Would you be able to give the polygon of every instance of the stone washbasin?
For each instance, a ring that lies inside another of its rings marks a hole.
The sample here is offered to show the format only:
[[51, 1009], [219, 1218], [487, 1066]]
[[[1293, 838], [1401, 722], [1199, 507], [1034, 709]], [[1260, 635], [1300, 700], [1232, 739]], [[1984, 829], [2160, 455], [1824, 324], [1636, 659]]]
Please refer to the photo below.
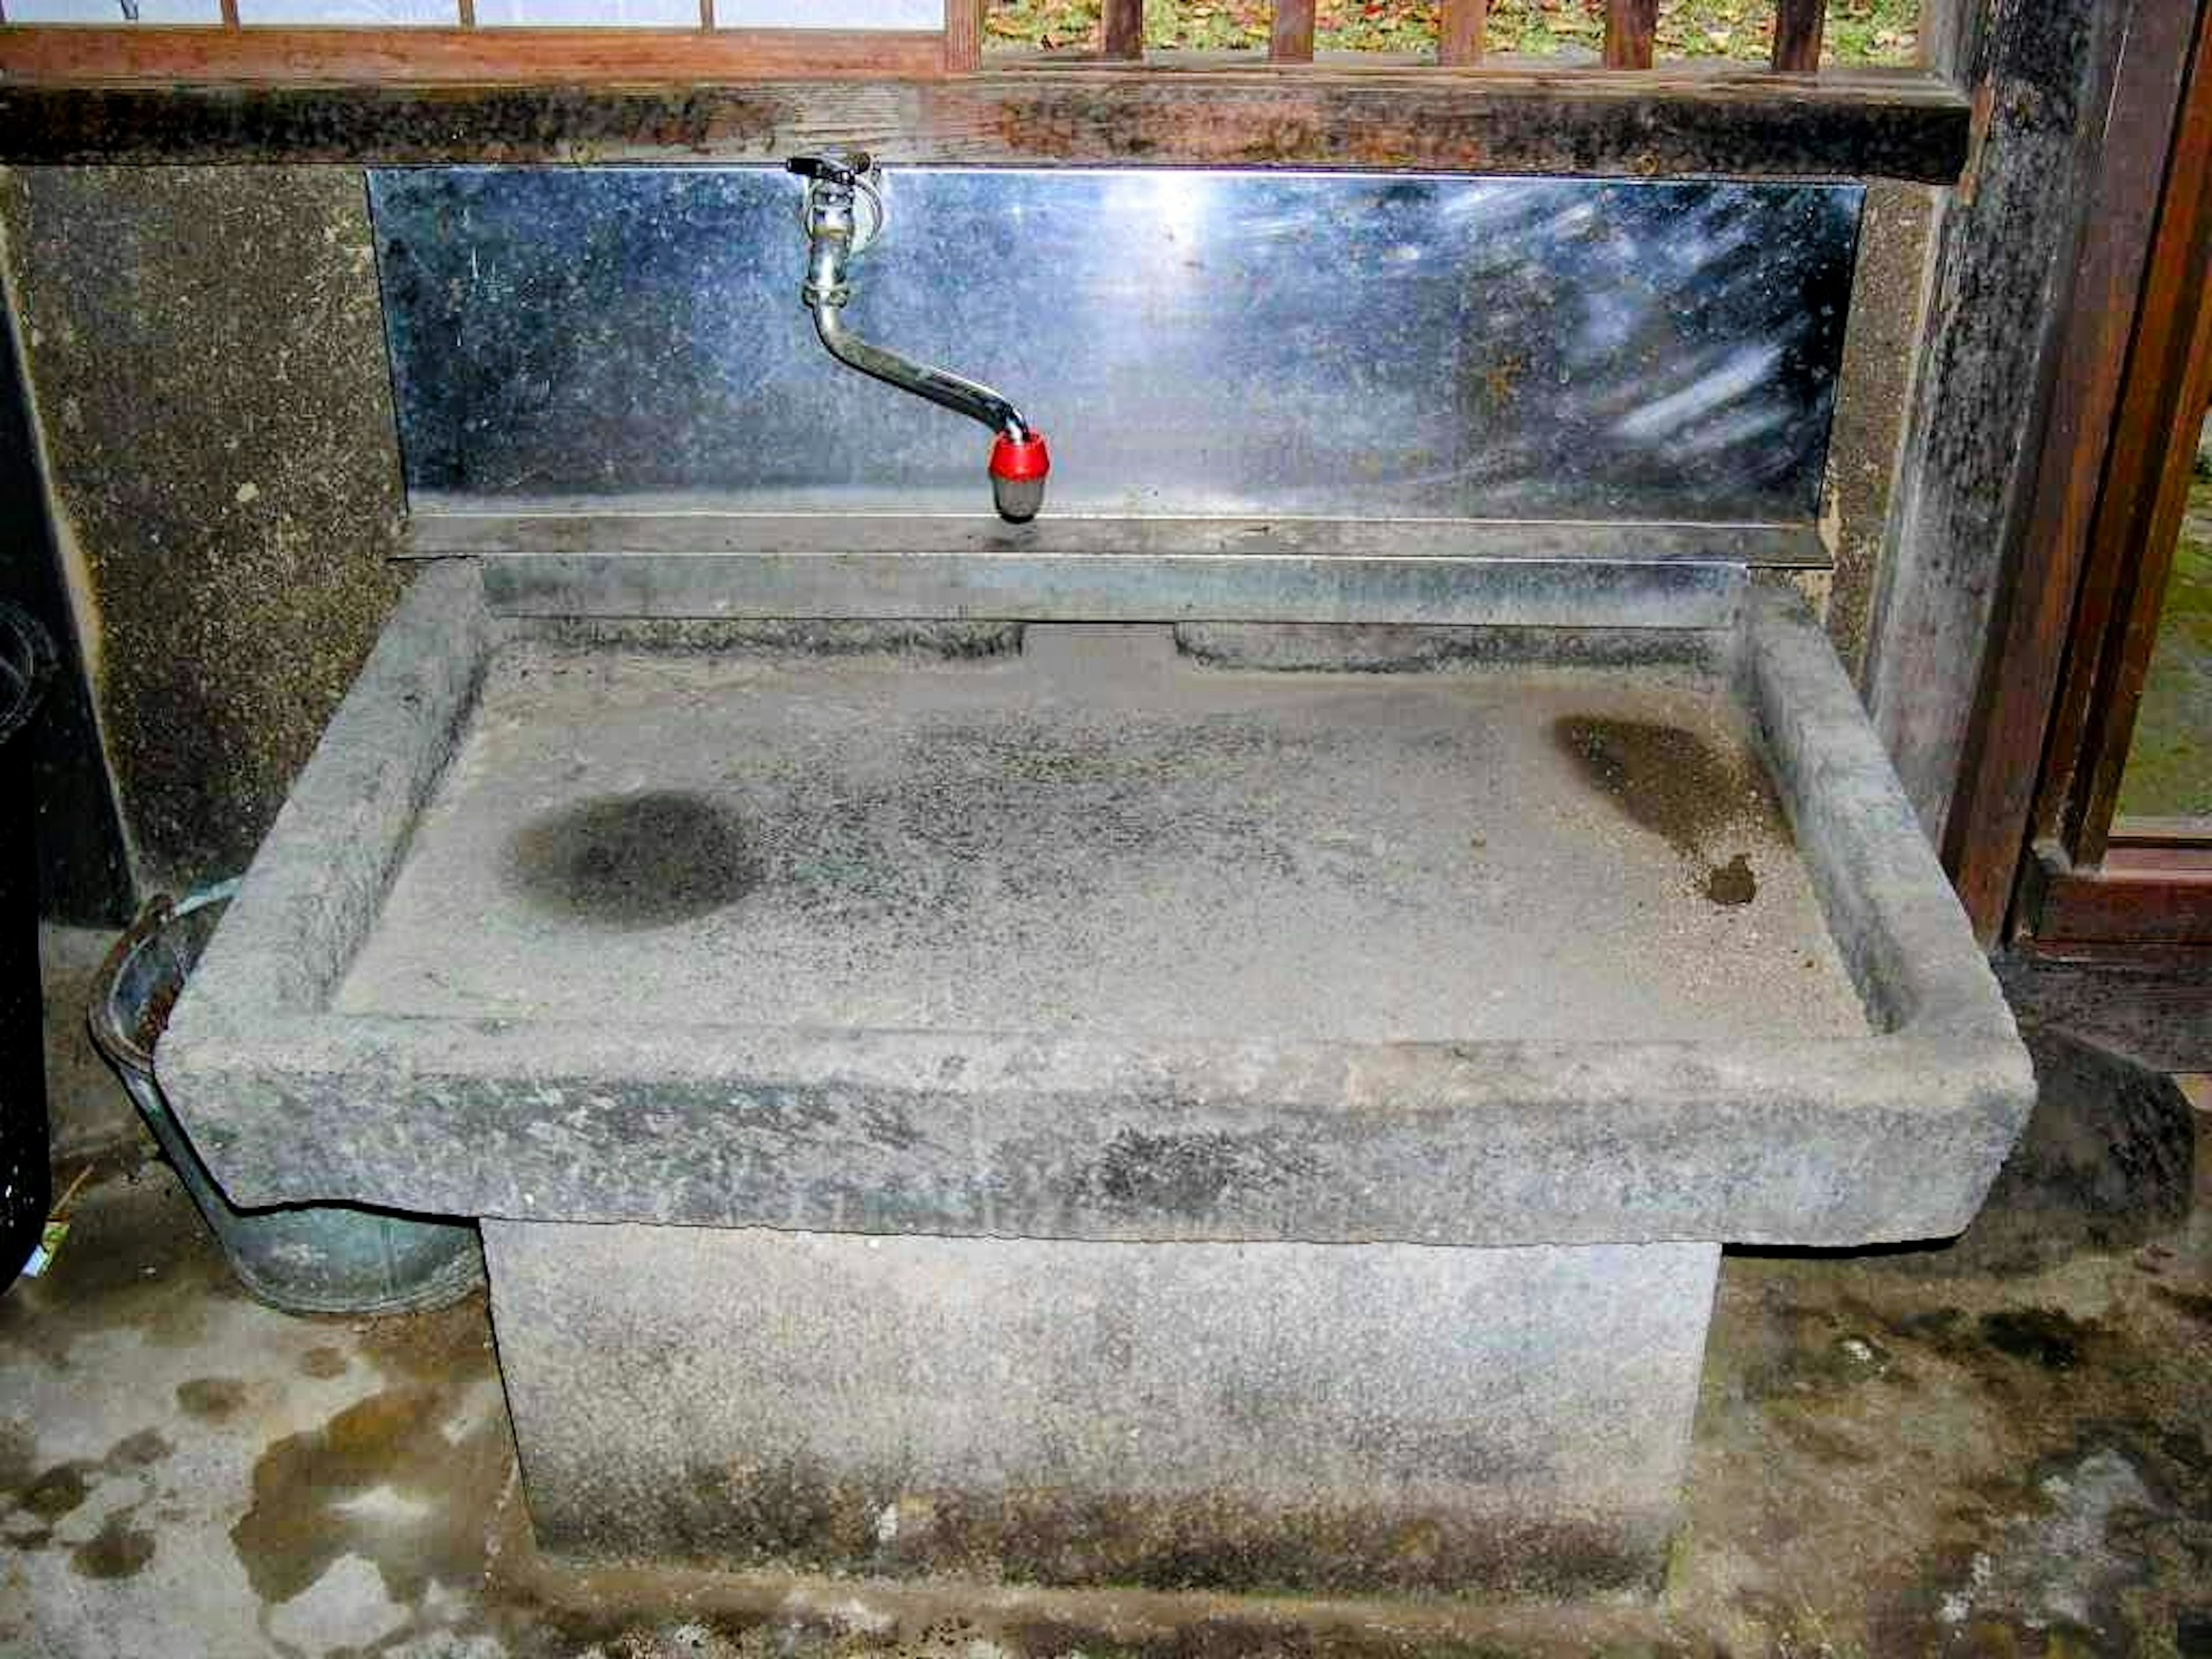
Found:
[[426, 565], [283, 812], [176, 1012], [159, 1060], [167, 1096], [239, 1204], [343, 1200], [480, 1220], [529, 1509], [542, 1546], [565, 1555], [860, 1574], [1341, 1593], [1558, 1591], [1655, 1583], [1674, 1525], [1721, 1244], [1840, 1246], [1948, 1237], [1970, 1220], [2029, 1109], [2033, 1081], [2008, 1013], [1837, 660], [1793, 588], [1753, 579], [1721, 626], [1559, 629], [1242, 623], [738, 623], [511, 613], [474, 560]]

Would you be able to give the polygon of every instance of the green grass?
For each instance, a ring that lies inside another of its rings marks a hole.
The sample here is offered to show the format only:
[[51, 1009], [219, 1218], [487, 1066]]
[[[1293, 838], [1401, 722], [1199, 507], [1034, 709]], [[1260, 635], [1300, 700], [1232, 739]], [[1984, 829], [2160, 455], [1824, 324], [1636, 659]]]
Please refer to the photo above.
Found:
[[2118, 809], [2128, 816], [2212, 817], [2212, 483], [2200, 478], [2193, 483], [2190, 509], [2164, 599], [2160, 625], [2126, 763]]
[[[1662, 0], [1657, 50], [1661, 58], [1764, 60], [1771, 50], [1773, 0]], [[1490, 53], [1542, 56], [1598, 50], [1603, 33], [1603, 0], [1492, 0], [1486, 40]], [[1434, 51], [1437, 10], [1432, 0], [1318, 0], [1316, 42], [1322, 49], [1421, 53]], [[1264, 48], [1273, 9], [1269, 0], [1147, 0], [1146, 37], [1149, 47], [1217, 51]], [[1909, 64], [1917, 60], [1919, 0], [1830, 0], [1824, 58], [1838, 64]], [[987, 27], [991, 42], [1052, 49], [1097, 45], [1099, 0], [993, 0]]]

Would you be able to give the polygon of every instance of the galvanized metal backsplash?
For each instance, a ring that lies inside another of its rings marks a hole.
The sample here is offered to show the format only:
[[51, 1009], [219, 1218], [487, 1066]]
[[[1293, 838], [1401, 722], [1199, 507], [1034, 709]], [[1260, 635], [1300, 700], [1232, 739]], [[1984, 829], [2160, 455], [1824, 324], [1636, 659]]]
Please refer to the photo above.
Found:
[[[888, 173], [889, 230], [855, 264], [854, 328], [1006, 392], [1051, 439], [1056, 463], [1048, 514], [1802, 521], [1816, 513], [1863, 192], [1855, 186], [1182, 171], [909, 168]], [[988, 514], [981, 428], [842, 368], [820, 348], [800, 301], [799, 181], [775, 168], [388, 169], [370, 175], [408, 483], [417, 508], [515, 507], [577, 499], [595, 508]]]

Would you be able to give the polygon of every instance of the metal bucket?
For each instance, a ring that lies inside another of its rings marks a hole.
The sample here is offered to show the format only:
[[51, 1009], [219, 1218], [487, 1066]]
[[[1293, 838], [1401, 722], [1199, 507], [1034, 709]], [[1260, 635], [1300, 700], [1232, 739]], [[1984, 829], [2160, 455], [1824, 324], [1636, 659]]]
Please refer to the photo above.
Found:
[[122, 1079], [248, 1292], [267, 1304], [289, 1312], [380, 1314], [419, 1310], [450, 1304], [483, 1281], [482, 1257], [476, 1230], [470, 1223], [432, 1220], [356, 1206], [336, 1204], [241, 1210], [227, 1200], [167, 1106], [155, 1073], [154, 1055], [171, 1011], [234, 890], [232, 882], [173, 903], [164, 897], [152, 900], [111, 951], [98, 984], [89, 1021], [93, 1039]]
[[52, 1197], [38, 932], [38, 883], [34, 847], [33, 760], [28, 729], [56, 663], [52, 642], [35, 620], [13, 605], [0, 603], [0, 1290], [11, 1284], [40, 1239]]

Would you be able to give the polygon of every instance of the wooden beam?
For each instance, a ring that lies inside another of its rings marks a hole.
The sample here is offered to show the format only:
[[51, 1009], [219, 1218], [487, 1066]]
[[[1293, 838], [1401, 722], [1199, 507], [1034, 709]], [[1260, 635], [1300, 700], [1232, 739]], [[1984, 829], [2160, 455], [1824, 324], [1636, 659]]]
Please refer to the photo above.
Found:
[[[2154, 9], [2131, 30], [2117, 70], [2112, 121], [2087, 195], [2094, 204], [2075, 264], [2050, 418], [2038, 439], [2033, 494], [2017, 562], [2001, 589], [1943, 848], [1963, 904], [1985, 944], [1999, 937], [2033, 830], [2031, 820], [2069, 646], [2140, 295], [2157, 216], [2160, 189], [2197, 21], [2178, 8]], [[2078, 746], [2078, 729], [2062, 746]]]
[[1143, 58], [1145, 38], [1145, 0], [1103, 0], [1101, 23], [1102, 30], [1102, 56], [1109, 61], [1136, 61]]
[[[986, 0], [945, 0], [944, 44], [945, 69], [948, 74], [970, 73], [981, 66]], [[702, 0], [702, 4], [711, 7], [714, 0]]]
[[2075, 870], [2055, 848], [2044, 848], [2032, 886], [2035, 919], [2031, 947], [2038, 954], [2084, 954], [2099, 949], [2148, 946], [2202, 948], [2212, 958], [2212, 853], [2169, 848], [2115, 848], [2098, 871]]
[[1649, 70], [1653, 66], [1658, 0], [1607, 0], [1602, 62], [1608, 69]]
[[1440, 20], [1439, 62], [1447, 66], [1470, 66], [1479, 64], [1483, 57], [1488, 5], [1488, 0], [1443, 0]]
[[2162, 620], [2165, 597], [2186, 515], [2205, 409], [2212, 401], [2212, 296], [2205, 293], [2205, 274], [2212, 261], [2212, 7], [2203, 15], [2198, 52], [2166, 172], [2166, 184], [2129, 357], [2127, 377], [2092, 542], [2084, 606], [2100, 606], [2103, 615], [2076, 625], [2058, 721], [2069, 733], [2077, 708], [2081, 732], [2070, 789], [2062, 802], [2046, 793], [2039, 808], [2076, 866], [2094, 865], [2103, 856], [2115, 817], [2140, 703]]
[[1313, 60], [1316, 25], [1316, 0], [1275, 0], [1270, 41], [1270, 58], [1276, 63], [1306, 64]]
[[1777, 72], [1814, 72], [1819, 70], [1823, 39], [1826, 0], [1778, 0], [1771, 63]]
[[[2036, 0], [2036, 4], [1998, 6], [1977, 52], [1981, 80], [1970, 89], [1978, 116], [1972, 170], [1943, 211], [1929, 303], [1930, 320], [1916, 366], [1911, 425], [1902, 454], [1863, 686], [1877, 729], [1931, 840], [1950, 850], [1949, 823], [1991, 639], [1996, 600], [2033, 521], [2039, 436], [2053, 404], [2063, 332], [2094, 208], [2089, 199], [2122, 42], [2145, 7], [2176, 9], [2165, 0]], [[1826, 76], [1779, 78], [1808, 88], [1826, 84]]]
[[[690, 76], [647, 85], [88, 85], [0, 81], [0, 161], [16, 164], [333, 162], [356, 165], [658, 160], [771, 161], [829, 141], [855, 144], [893, 164], [1149, 164], [1353, 167], [1634, 177], [1663, 174], [1764, 178], [1882, 176], [1943, 184], [1955, 179], [1966, 154], [1971, 119], [1966, 102], [1934, 76], [1909, 73], [1823, 76], [1816, 86], [1764, 70], [1637, 74], [1311, 70], [1000, 67], [946, 80], [933, 34], [911, 80], [703, 82]], [[0, 69], [21, 35], [0, 29]], [[696, 50], [713, 44], [687, 33], [671, 43]]]
[[0, 27], [0, 76], [86, 82], [143, 81], [287, 82], [486, 83], [773, 77], [806, 81], [863, 76], [908, 80], [939, 79], [946, 74], [945, 39], [936, 31], [722, 30], [711, 34], [692, 30], [386, 28], [12, 27]]

